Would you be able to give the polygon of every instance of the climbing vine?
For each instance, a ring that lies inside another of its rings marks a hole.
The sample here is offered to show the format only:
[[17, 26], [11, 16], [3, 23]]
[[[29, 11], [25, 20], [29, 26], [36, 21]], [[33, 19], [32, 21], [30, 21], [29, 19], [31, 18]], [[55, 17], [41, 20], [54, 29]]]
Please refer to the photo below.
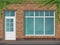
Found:
[[[42, 4], [47, 5], [49, 6], [47, 7], [50, 7], [54, 5], [55, 3], [57, 7], [56, 10], [56, 20], [57, 22], [60, 21], [59, 16], [58, 18], [60, 11], [60, 0], [29, 0], [30, 1], [34, 3]], [[6, 7], [8, 6], [6, 5], [13, 4], [20, 4], [26, 1], [28, 0], [26, 0], [0, 0], [0, 17], [0, 19], [2, 14], [1, 13], [2, 13], [2, 9]]]
[[55, 3], [56, 5], [56, 13], [55, 18], [56, 16], [56, 22], [60, 21], [59, 17], [60, 13], [60, 0], [47, 0], [45, 3], [45, 5], [50, 5], [47, 7], [50, 7], [54, 5]]

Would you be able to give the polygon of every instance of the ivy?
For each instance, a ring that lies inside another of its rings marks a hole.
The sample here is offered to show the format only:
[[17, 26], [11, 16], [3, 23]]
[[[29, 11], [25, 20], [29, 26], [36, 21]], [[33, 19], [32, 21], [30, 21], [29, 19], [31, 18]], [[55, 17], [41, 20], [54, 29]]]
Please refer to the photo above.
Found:
[[6, 7], [8, 6], [6, 5], [13, 4], [21, 4], [21, 3], [25, 1], [23, 0], [0, 0], [0, 19], [2, 16], [2, 9]]
[[56, 16], [56, 22], [58, 23], [60, 21], [59, 17], [60, 11], [60, 0], [47, 0], [45, 3], [45, 7], [47, 4], [49, 8], [50, 7], [54, 5], [55, 3], [56, 5], [56, 13], [55, 18]]
[[[60, 11], [60, 0], [28, 0], [30, 1], [34, 3], [43, 4], [46, 6], [47, 4], [48, 6], [48, 8], [55, 4], [56, 4], [57, 8], [56, 9], [56, 20], [57, 22], [60, 21], [59, 16], [58, 18]], [[26, 0], [0, 0], [0, 19], [2, 16], [2, 9], [6, 7], [8, 6], [6, 5], [13, 4], [20, 4], [26, 2], [24, 1], [28, 1]]]

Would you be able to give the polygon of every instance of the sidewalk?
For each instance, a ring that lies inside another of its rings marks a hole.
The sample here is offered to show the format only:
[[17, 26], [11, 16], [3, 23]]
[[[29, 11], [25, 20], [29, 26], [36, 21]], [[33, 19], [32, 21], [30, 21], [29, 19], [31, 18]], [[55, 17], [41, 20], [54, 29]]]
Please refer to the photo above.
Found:
[[0, 45], [2, 43], [3, 45], [3, 43], [6, 44], [12, 44], [10, 45], [15, 44], [17, 45], [18, 44], [24, 45], [27, 44], [33, 45], [31, 44], [57, 44], [55, 45], [59, 44], [60, 45], [60, 41], [4, 41], [0, 42]]

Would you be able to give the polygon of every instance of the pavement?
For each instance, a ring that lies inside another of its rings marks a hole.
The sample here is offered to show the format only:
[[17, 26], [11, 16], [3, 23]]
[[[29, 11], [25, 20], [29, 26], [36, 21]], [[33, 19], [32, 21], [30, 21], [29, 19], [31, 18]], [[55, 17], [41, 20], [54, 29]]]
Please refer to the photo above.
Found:
[[40, 40], [42, 41], [4, 41], [0, 42], [0, 45], [60, 45], [60, 41], [44, 41]]

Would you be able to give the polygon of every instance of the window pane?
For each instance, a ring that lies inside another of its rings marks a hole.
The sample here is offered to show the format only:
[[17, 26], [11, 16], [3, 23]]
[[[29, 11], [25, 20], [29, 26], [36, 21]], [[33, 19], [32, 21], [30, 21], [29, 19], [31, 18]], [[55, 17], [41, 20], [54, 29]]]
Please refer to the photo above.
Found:
[[9, 26], [9, 23], [6, 23], [6, 26]]
[[10, 26], [13, 26], [13, 23], [10, 23]]
[[15, 11], [9, 11], [10, 15], [11, 16], [15, 16]]
[[12, 28], [10, 27], [9, 31], [13, 31], [13, 26]]
[[10, 19], [10, 22], [13, 22], [13, 19]]
[[50, 11], [50, 16], [54, 16], [54, 11]]
[[34, 11], [31, 10], [30, 12], [30, 16], [34, 16]]
[[9, 16], [9, 11], [4, 11], [4, 15], [6, 16]]
[[43, 34], [44, 28], [44, 22], [43, 18], [36, 18], [35, 21], [35, 34]]
[[54, 32], [54, 19], [52, 18], [46, 18], [45, 21], [45, 34], [53, 34]]
[[49, 11], [45, 11], [45, 16], [49, 16]]
[[40, 14], [40, 13], [37, 9], [35, 12], [35, 16], [39, 16]]
[[25, 18], [25, 34], [33, 34], [34, 32], [34, 28], [33, 25], [34, 27], [33, 19], [34, 18]]
[[6, 32], [9, 32], [9, 26], [6, 26]]
[[24, 11], [24, 15], [27, 16], [31, 15], [29, 14], [31, 13], [27, 10], [28, 11]]
[[6, 22], [9, 22], [9, 19], [6, 19]]
[[44, 16], [44, 11], [40, 11], [40, 16]]

